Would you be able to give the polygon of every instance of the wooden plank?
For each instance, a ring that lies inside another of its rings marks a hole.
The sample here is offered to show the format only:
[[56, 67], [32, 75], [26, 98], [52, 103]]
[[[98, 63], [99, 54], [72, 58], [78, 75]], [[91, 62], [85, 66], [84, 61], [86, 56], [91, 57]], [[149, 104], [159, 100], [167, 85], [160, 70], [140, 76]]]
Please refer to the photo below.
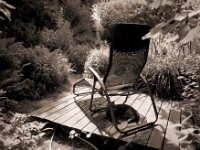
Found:
[[171, 105], [170, 107], [170, 102], [168, 101], [164, 101], [162, 104], [161, 108], [159, 113], [158, 120], [156, 123], [156, 125], [153, 129], [150, 137], [147, 143], [148, 148], [149, 147], [153, 147], [159, 149], [163, 148], [162, 147], [162, 144], [164, 139], [165, 133], [166, 128], [169, 116], [170, 109]]
[[[34, 111], [30, 113], [32, 116], [36, 116], [47, 111], [52, 108], [58, 105], [64, 103], [62, 102], [66, 102], [74, 98], [74, 97], [78, 97], [72, 93], [71, 94], [58, 100], [54, 102], [50, 103], [44, 107], [41, 108]], [[80, 91], [82, 92], [86, 92], [89, 90], [86, 88], [80, 88]]]
[[[112, 136], [109, 131], [113, 126], [113, 123], [112, 122], [107, 120], [108, 119], [103, 118], [105, 119], [101, 120], [99, 127], [99, 129], [95, 129], [94, 132], [94, 133], [98, 133], [100, 128], [101, 129], [105, 132], [101, 132], [101, 135], [104, 136], [104, 134], [111, 136]], [[125, 97], [126, 96], [124, 96], [120, 97], [116, 102], [115, 100], [115, 104], [120, 104], [124, 103]]]
[[[59, 122], [57, 123], [62, 123], [63, 119], [66, 119], [65, 116], [72, 117], [69, 115], [72, 115], [72, 111], [73, 113], [75, 108], [76, 110], [76, 106], [77, 107], [75, 103], [73, 102], [72, 104], [68, 106], [63, 108], [63, 109], [58, 110], [51, 114], [45, 117], [45, 119], [52, 121]], [[91, 96], [88, 95], [84, 97], [81, 98], [83, 99], [87, 99]], [[76, 98], [75, 96], [74, 101]]]
[[[94, 119], [82, 129], [84, 131], [93, 133], [101, 135], [107, 135], [105, 130], [103, 129], [101, 125], [102, 125], [103, 122], [108, 124], [108, 125], [110, 124], [111, 125], [113, 124], [104, 118], [106, 117], [100, 118], [98, 118], [94, 116]], [[111, 101], [113, 101], [116, 103], [114, 104], [119, 104], [124, 102], [124, 98], [120, 97], [116, 99], [113, 97], [111, 97]]]
[[[53, 113], [55, 114], [53, 115], [58, 117], [53, 121], [55, 121], [61, 123], [65, 122], [70, 119], [74, 116], [78, 114], [80, 111], [81, 113], [81, 110], [75, 102], [74, 101], [75, 108], [71, 110], [68, 111], [67, 108], [62, 110], [60, 110], [60, 112]], [[87, 96], [81, 99], [78, 99], [82, 101], [88, 100], [89, 101], [91, 97], [91, 95], [87, 95]], [[94, 97], [95, 98], [99, 97], [100, 96], [95, 94]]]
[[[78, 96], [76, 97], [75, 97], [69, 100], [63, 102], [57, 105], [54, 105], [56, 106], [50, 108], [46, 111], [37, 115], [37, 117], [42, 118], [50, 119], [50, 120], [54, 120], [55, 119], [51, 119], [51, 117], [52, 115], [57, 114], [64, 109], [65, 109], [64, 111], [68, 111], [69, 110], [68, 107], [76, 107], [72, 104], [74, 104], [74, 99], [80, 99], [86, 96]], [[58, 113], [56, 113], [57, 111]]]
[[[131, 99], [135, 99], [135, 101], [127, 101], [127, 104], [133, 106], [135, 110], [139, 111], [138, 110], [142, 105], [145, 100], [145, 97], [147, 97], [143, 94], [140, 95], [136, 94], [137, 95], [133, 95], [129, 98]], [[110, 129], [109, 133], [110, 132], [113, 138], [118, 139], [121, 135], [122, 134], [117, 131], [116, 130], [114, 127], [114, 126]], [[119, 128], [123, 130], [125, 130], [126, 126], [127, 128], [128, 123], [127, 122], [123, 122], [117, 126], [119, 127]], [[136, 123], [133, 124], [136, 125]]]
[[[76, 123], [80, 121], [82, 118], [86, 116], [85, 112], [83, 111], [89, 112], [89, 102], [86, 106], [86, 104], [82, 106], [79, 105], [81, 104], [77, 104], [78, 108], [77, 106], [77, 113], [72, 117], [68, 120], [67, 119], [64, 123], [63, 121], [63, 124], [68, 126], [72, 126]], [[104, 98], [102, 96], [98, 95], [94, 95], [94, 100], [92, 101], [96, 102], [95, 101], [99, 103], [103, 103], [101, 101], [102, 99], [104, 102]]]
[[[147, 121], [147, 122], [151, 122], [149, 121], [146, 120], [153, 117], [152, 116], [155, 115], [151, 112], [153, 112], [152, 102], [151, 101], [150, 97], [148, 97], [144, 102], [140, 108], [139, 108], [138, 112], [142, 115], [143, 115], [140, 119], [139, 124], [143, 124]], [[129, 142], [133, 142], [133, 139], [135, 139], [135, 136], [138, 134], [136, 133], [132, 134], [131, 134], [127, 136], [123, 136], [120, 138], [124, 141]], [[128, 126], [127, 127], [126, 126], [127, 130], [132, 128], [134, 128], [130, 126], [132, 125]], [[148, 118], [147, 114], [149, 114], [149, 116]], [[153, 115], [151, 116], [150, 116], [151, 114]], [[136, 139], [138, 139], [137, 137]], [[134, 142], [136, 142], [135, 140]]]
[[71, 112], [71, 111], [77, 107], [77, 106], [73, 101], [73, 103], [67, 106], [55, 111], [49, 115], [45, 116], [44, 118], [51, 121], [55, 121], [55, 120], [63, 115], [64, 115]]
[[[135, 126], [138, 126], [140, 125], [144, 122], [146, 115], [150, 109], [150, 108], [152, 104], [149, 98], [150, 97], [146, 97], [142, 104], [138, 110], [138, 112], [140, 115], [140, 120], [138, 125]], [[126, 128], [126, 130], [128, 130], [134, 127], [133, 126], [132, 124], [128, 124]]]
[[[83, 128], [89, 123], [93, 121], [94, 117], [99, 115], [100, 113], [101, 112], [95, 113], [94, 113], [89, 110], [89, 106], [88, 109], [87, 107], [85, 111], [84, 109], [84, 114], [86, 115], [82, 118], [81, 118], [71, 126], [75, 127], [73, 128], [77, 128], [81, 130], [83, 129], [81, 128]], [[106, 107], [107, 103], [105, 102], [100, 106], [102, 107]]]
[[[91, 116], [93, 112], [91, 112], [88, 108], [88, 111], [84, 113], [87, 113], [86, 116], [79, 120], [79, 122], [78, 122], [72, 126], [75, 128], [77, 128], [81, 130], [91, 122], [93, 121], [93, 117]], [[119, 96], [113, 96], [112, 98], [111, 96], [111, 101], [115, 101], [121, 97]], [[107, 105], [107, 100], [106, 100], [99, 106], [102, 107], [106, 107]]]
[[[170, 149], [177, 150], [181, 148], [178, 139], [178, 131], [173, 128], [174, 125], [181, 122], [181, 120], [185, 117], [178, 108], [179, 102], [175, 101], [172, 102], [166, 101], [162, 103], [162, 101], [156, 101], [156, 105], [158, 109], [159, 114], [159, 118], [157, 122], [155, 127], [129, 136], [123, 136], [118, 132], [115, 129], [112, 123], [105, 118], [105, 111], [103, 115], [97, 113], [93, 116], [91, 111], [88, 110], [89, 105], [88, 104], [91, 95], [83, 96], [76, 96], [72, 94], [52, 103], [47, 106], [32, 112], [31, 114], [60, 124], [75, 128], [80, 130], [83, 132], [89, 132], [93, 134], [98, 134], [98, 135], [111, 137], [125, 141], [139, 144], [154, 148], [166, 150]], [[148, 122], [152, 122], [154, 114], [152, 105], [150, 102], [149, 97], [145, 100], [142, 93], [137, 100], [135, 95], [130, 95], [130, 97], [125, 104], [131, 105], [137, 110], [142, 117], [140, 121], [141, 123]], [[118, 104], [123, 103], [124, 97], [119, 97], [112, 96], [111, 100]], [[127, 124], [127, 122], [122, 123], [124, 124], [119, 124], [119, 127], [128, 129], [132, 127], [131, 124]], [[102, 101], [102, 103], [100, 103], [100, 107], [106, 106], [106, 101]], [[95, 94], [95, 99], [101, 96]], [[73, 102], [76, 98], [77, 103]]]
[[179, 148], [178, 132], [176, 128], [175, 129], [174, 125], [179, 124], [180, 124], [180, 110], [175, 110], [171, 109], [170, 114], [169, 120], [168, 123], [166, 130], [166, 134], [164, 140], [163, 146], [163, 150], [167, 150], [171, 149], [174, 150], [178, 150]]
[[77, 96], [75, 95], [72, 95], [65, 97], [55, 102], [47, 103], [49, 104], [44, 107], [38, 109], [32, 112], [31, 113], [32, 116], [38, 116], [38, 115], [43, 113], [51, 109], [56, 106], [71, 100], [75, 97]]
[[[136, 133], [136, 134], [133, 138], [131, 142], [143, 145], [146, 145], [149, 138], [152, 132], [153, 128], [152, 126], [152, 128]], [[155, 115], [154, 110], [152, 105], [151, 104], [150, 110], [147, 112], [146, 117], [147, 120], [141, 120], [146, 122], [147, 121], [148, 123], [154, 121], [155, 119]], [[160, 110], [162, 104], [162, 101], [156, 101], [157, 112], [158, 112], [159, 114]]]

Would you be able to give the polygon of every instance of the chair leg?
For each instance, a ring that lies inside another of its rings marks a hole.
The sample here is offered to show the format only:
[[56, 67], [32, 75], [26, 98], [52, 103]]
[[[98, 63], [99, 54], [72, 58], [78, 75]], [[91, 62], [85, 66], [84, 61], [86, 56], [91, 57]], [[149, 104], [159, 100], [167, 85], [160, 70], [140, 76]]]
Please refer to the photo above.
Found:
[[92, 105], [94, 96], [96, 83], [97, 81], [96, 77], [94, 77], [94, 82], [93, 83], [91, 96], [89, 108], [90, 111], [94, 112], [95, 110], [92, 109]]
[[127, 94], [124, 102], [122, 103], [125, 104], [126, 103], [130, 94], [130, 92], [127, 93], [129, 94]]
[[81, 78], [81, 79], [77, 81], [77, 82], [73, 84], [73, 94], [75, 95], [79, 95], [83, 93], [76, 93], [76, 89], [75, 91], [77, 84], [78, 84], [82, 82], [83, 80], [84, 82], [84, 78]]
[[156, 117], [155, 122], [156, 122], [158, 118], [158, 114], [155, 102], [152, 92], [145, 77], [141, 74], [140, 76], [144, 82], [150, 96], [152, 103], [154, 111]]
[[116, 130], [122, 134], [125, 133], [123, 131], [118, 128], [116, 117], [114, 113], [111, 101], [109, 96], [106, 90], [105, 89], [104, 93], [107, 100], [110, 112], [112, 120], [112, 122]]

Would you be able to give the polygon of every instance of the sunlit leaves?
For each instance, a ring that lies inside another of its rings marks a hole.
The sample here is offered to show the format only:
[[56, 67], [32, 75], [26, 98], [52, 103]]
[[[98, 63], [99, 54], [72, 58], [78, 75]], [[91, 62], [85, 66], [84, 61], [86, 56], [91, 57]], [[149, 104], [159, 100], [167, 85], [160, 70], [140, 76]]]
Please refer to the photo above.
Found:
[[0, 139], [1, 145], [0, 147], [4, 149], [37, 149], [39, 142], [40, 144], [41, 139], [45, 134], [42, 130], [46, 123], [44, 123], [36, 121], [30, 122], [32, 121], [28, 121], [29, 117], [30, 116], [24, 115], [26, 114], [15, 113], [11, 119], [10, 118], [10, 123], [8, 123], [2, 118], [0, 118], [1, 120], [0, 126], [4, 128], [1, 128], [1, 129]]
[[[196, 27], [200, 28], [198, 24], [199, 20], [200, 9], [196, 10], [183, 10], [179, 13], [174, 16], [169, 22], [162, 22], [158, 24], [150, 30], [150, 32], [143, 37], [143, 39], [150, 38], [154, 38], [158, 37], [159, 34], [165, 35], [171, 32], [173, 32], [176, 38], [172, 38], [175, 40], [179, 40], [178, 41], [182, 40], [187, 37], [187, 36], [192, 30], [192, 29]], [[193, 40], [193, 38], [192, 36], [190, 40]], [[196, 34], [193, 35], [196, 36]], [[171, 39], [170, 41], [172, 41]]]
[[196, 27], [198, 23], [199, 20], [196, 18], [191, 18], [191, 20], [190, 18], [188, 22], [189, 26], [194, 27]]
[[0, 19], [5, 20], [6, 17], [10, 22], [11, 20], [11, 11], [9, 10], [14, 9], [15, 9], [15, 7], [9, 4], [2, 0], [0, 0], [0, 11], [3, 15], [4, 16], [0, 15]]
[[[179, 38], [180, 39], [179, 42], [183, 44], [187, 43], [191, 41], [200, 39], [200, 27], [198, 24], [196, 27], [192, 28], [190, 25], [188, 28], [188, 26], [184, 27], [182, 30], [184, 33], [185, 31], [185, 38], [183, 34], [182, 38], [183, 39]], [[189, 27], [190, 27], [190, 30], [189, 29]], [[189, 30], [188, 32], [187, 30], [188, 30]]]
[[187, 18], [188, 13], [186, 12], [181, 12], [177, 14], [176, 14], [174, 18], [174, 20], [181, 21], [186, 18]]

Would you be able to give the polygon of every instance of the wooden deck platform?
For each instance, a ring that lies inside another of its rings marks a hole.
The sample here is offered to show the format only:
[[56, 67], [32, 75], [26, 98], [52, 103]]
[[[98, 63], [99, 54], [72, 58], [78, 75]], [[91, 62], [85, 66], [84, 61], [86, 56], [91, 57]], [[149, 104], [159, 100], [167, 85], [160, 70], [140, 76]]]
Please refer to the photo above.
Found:
[[[156, 122], [156, 126], [147, 130], [126, 136], [124, 136], [118, 133], [113, 126], [112, 123], [105, 119], [105, 113], [91, 113], [88, 108], [89, 106], [90, 95], [80, 96], [76, 96], [72, 94], [59, 100], [48, 104], [47, 106], [34, 111], [30, 114], [33, 116], [48, 120], [61, 125], [77, 129], [83, 132], [87, 132], [101, 136], [109, 137], [127, 142], [130, 142], [147, 146], [159, 149], [168, 150], [179, 150], [180, 146], [177, 133], [180, 132], [175, 129], [173, 125], [181, 122], [184, 117], [181, 109], [178, 109], [176, 106], [178, 102], [166, 101], [156, 101], [156, 104], [159, 115], [158, 121]], [[150, 99], [147, 95], [143, 94], [134, 94], [136, 95], [131, 95], [126, 103], [130, 105], [136, 109], [139, 113], [141, 117], [139, 124], [142, 123], [149, 122], [153, 119], [153, 108]], [[99, 95], [95, 95], [95, 106], [102, 107], [107, 105], [105, 98]], [[124, 96], [113, 96], [112, 99], [116, 104], [124, 102]], [[137, 125], [136, 123], [128, 124], [124, 122], [119, 125], [121, 129], [122, 128], [130, 128], [133, 126]], [[79, 90], [84, 90], [83, 88]]]

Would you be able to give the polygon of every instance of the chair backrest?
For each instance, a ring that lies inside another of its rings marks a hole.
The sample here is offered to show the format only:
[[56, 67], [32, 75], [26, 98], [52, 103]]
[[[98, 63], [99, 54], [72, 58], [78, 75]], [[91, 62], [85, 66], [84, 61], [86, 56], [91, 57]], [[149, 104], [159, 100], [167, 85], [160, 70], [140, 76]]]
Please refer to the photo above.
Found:
[[125, 84], [133, 83], [138, 78], [144, 67], [146, 63], [148, 54], [150, 40], [149, 39], [145, 40], [142, 40], [142, 37], [149, 32], [150, 28], [151, 27], [147, 25], [133, 24], [128, 24], [120, 23], [115, 25], [113, 29], [110, 50], [109, 63], [108, 70], [105, 75], [104, 78], [104, 83], [108, 86], [115, 86]]

